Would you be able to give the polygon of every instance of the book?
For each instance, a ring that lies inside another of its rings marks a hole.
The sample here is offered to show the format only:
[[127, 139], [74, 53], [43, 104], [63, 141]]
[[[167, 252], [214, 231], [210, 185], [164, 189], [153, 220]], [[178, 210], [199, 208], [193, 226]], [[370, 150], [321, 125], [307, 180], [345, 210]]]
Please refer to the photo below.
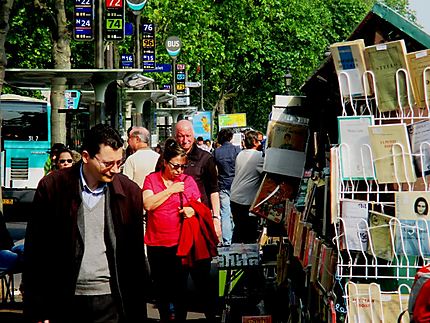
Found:
[[[364, 53], [367, 69], [374, 73], [375, 81], [375, 90], [377, 98], [377, 105], [380, 112], [394, 111], [399, 109], [399, 103], [400, 101], [402, 108], [408, 105], [404, 73], [399, 73], [399, 101], [398, 100], [396, 74], [399, 69], [404, 69], [408, 72], [408, 66], [406, 56], [406, 47], [403, 39], [365, 47]], [[410, 87], [412, 92], [414, 90]]]
[[313, 244], [311, 256], [312, 254], [312, 256], [310, 260], [311, 267], [310, 282], [316, 282], [317, 278], [320, 253], [321, 249], [322, 241], [320, 238], [316, 237], [314, 242]]
[[277, 175], [266, 173], [261, 183], [255, 198], [250, 208], [250, 212], [256, 215], [267, 219], [276, 223], [281, 223], [285, 215], [286, 203], [288, 199], [293, 199], [297, 192], [297, 188], [300, 180], [296, 178], [284, 177]]
[[347, 286], [347, 304], [348, 322], [397, 322], [399, 316], [403, 310], [408, 308], [409, 294], [402, 294], [400, 289], [396, 292], [381, 292], [381, 288], [377, 283], [365, 284], [356, 284], [348, 281]]
[[428, 67], [430, 67], [430, 49], [426, 49], [424, 50], [418, 51], [410, 53], [407, 53], [407, 60], [409, 68], [412, 87], [413, 87], [415, 96], [415, 101], [418, 107], [422, 108], [426, 107], [425, 97], [425, 93], [427, 93], [427, 98], [430, 99], [430, 70], [425, 71], [426, 80], [426, 84], [424, 84], [424, 70]]
[[[341, 92], [344, 96], [365, 96], [365, 86], [369, 89], [367, 78], [365, 78], [365, 83], [363, 83], [363, 75], [366, 70], [366, 66], [364, 56], [364, 52], [365, 44], [363, 39], [357, 39], [357, 40], [335, 43], [330, 46], [330, 50], [332, 55], [335, 68], [339, 81]], [[368, 89], [368, 95], [372, 94]], [[348, 78], [344, 75], [340, 75], [344, 73]]]
[[369, 125], [374, 125], [373, 116], [353, 116], [349, 117], [338, 117], [339, 148], [340, 156], [340, 166], [341, 176], [343, 180], [349, 180], [374, 179], [374, 175], [371, 160], [370, 142], [368, 128]]
[[308, 136], [308, 126], [306, 122], [293, 121], [285, 122], [269, 121], [267, 129], [267, 139], [265, 149], [265, 155], [263, 167], [263, 170], [267, 172], [272, 173], [301, 178], [305, 162], [305, 153]]
[[429, 210], [430, 192], [416, 191], [408, 191], [404, 192], [395, 192], [395, 215], [398, 220], [396, 228], [395, 249], [397, 254], [412, 256], [430, 256], [430, 242], [429, 235], [430, 217]]
[[242, 316], [242, 323], [272, 323], [272, 316], [270, 315], [255, 315], [251, 316]]
[[410, 141], [411, 149], [413, 156], [414, 164], [417, 176], [426, 176], [430, 174], [430, 120], [424, 120], [422, 121], [416, 122], [407, 126]]
[[345, 249], [359, 251], [367, 251], [368, 233], [367, 235], [366, 225], [368, 221], [368, 202], [364, 201], [347, 199], [340, 200], [341, 215], [342, 221], [341, 231], [343, 238], [340, 242], [340, 248]]
[[392, 183], [412, 183], [416, 181], [416, 178], [406, 126], [405, 124], [385, 124], [383, 125], [376, 125], [368, 127], [374, 165], [376, 174], [376, 178], [379, 184]]
[[393, 239], [391, 233], [392, 232], [391, 227], [394, 223], [391, 221], [394, 217], [382, 213], [371, 210], [369, 213], [369, 234], [368, 253], [377, 257], [390, 261], [393, 259], [394, 253]]
[[331, 147], [330, 150], [330, 212], [331, 224], [336, 223], [339, 215], [339, 203], [338, 199], [340, 188], [340, 174], [339, 167], [340, 169], [339, 162], [339, 147]]

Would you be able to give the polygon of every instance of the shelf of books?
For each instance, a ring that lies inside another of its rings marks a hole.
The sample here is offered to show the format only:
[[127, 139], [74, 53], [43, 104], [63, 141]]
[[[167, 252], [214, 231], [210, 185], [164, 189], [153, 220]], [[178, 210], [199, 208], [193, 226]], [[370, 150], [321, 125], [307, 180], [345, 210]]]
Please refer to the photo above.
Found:
[[[430, 50], [407, 53], [404, 41], [400, 40], [365, 47], [363, 39], [333, 44], [331, 48], [339, 83], [342, 103], [342, 115], [338, 117], [338, 144], [330, 149], [330, 207], [331, 221], [334, 227], [334, 239], [335, 285], [339, 284], [336, 303], [347, 315], [348, 322], [396, 322], [400, 313], [407, 308], [408, 295], [417, 269], [430, 262], [429, 210], [430, 196], [429, 182], [430, 168], [430, 125], [429, 104]], [[407, 322], [408, 318], [404, 317], [403, 322]]]

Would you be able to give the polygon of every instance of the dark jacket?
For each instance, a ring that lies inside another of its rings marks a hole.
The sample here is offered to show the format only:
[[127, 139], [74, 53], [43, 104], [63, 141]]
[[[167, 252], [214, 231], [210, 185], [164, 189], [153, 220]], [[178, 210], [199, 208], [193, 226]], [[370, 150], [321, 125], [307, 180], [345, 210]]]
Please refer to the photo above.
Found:
[[197, 184], [201, 195], [201, 200], [207, 207], [211, 208], [210, 200], [210, 196], [212, 193], [219, 192], [217, 173], [215, 161], [213, 156], [208, 152], [198, 148], [194, 142], [192, 149], [188, 154], [188, 166], [183, 173], [193, 177]]
[[217, 167], [218, 171], [219, 186], [220, 190], [230, 190], [233, 179], [235, 175], [235, 161], [237, 156], [241, 150], [241, 148], [232, 144], [231, 142], [226, 141], [222, 146], [215, 149], [213, 153]]
[[[68, 322], [70, 307], [73, 298], [84, 249], [83, 239], [78, 228], [78, 217], [81, 201], [80, 163], [68, 169], [55, 172], [43, 178], [39, 183], [33, 203], [33, 212], [27, 226], [25, 245], [25, 261], [23, 274], [24, 292], [24, 311], [30, 321], [47, 319], [60, 322]], [[142, 195], [138, 186], [122, 174], [117, 174], [108, 186], [107, 195], [110, 201], [105, 204], [110, 206], [110, 212], [106, 211], [105, 229], [105, 241], [107, 248], [107, 255], [111, 277], [111, 290], [124, 322], [141, 322], [146, 318], [145, 289], [144, 283], [146, 275], [144, 246], [143, 241], [143, 208]]]

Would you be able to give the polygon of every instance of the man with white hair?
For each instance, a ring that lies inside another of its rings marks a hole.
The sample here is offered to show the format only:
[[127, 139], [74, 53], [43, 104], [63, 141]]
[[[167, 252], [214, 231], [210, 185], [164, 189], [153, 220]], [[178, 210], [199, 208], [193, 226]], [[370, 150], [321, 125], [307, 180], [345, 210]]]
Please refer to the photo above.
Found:
[[123, 173], [129, 178], [139, 185], [142, 189], [145, 178], [148, 174], [154, 171], [160, 155], [154, 151], [149, 147], [150, 135], [149, 131], [146, 128], [134, 126], [129, 132], [128, 143], [134, 153], [128, 157], [124, 165]]
[[[175, 127], [175, 138], [179, 145], [187, 152], [188, 166], [183, 173], [193, 177], [197, 184], [201, 195], [201, 201], [209, 207], [212, 211], [215, 229], [219, 238], [221, 238], [220, 209], [220, 201], [219, 194], [218, 179], [215, 161], [213, 155], [197, 147], [195, 140], [193, 126], [189, 120], [180, 120]], [[189, 269], [195, 285], [200, 294], [200, 298], [205, 306], [204, 312], [208, 322], [215, 322], [217, 287], [217, 282], [213, 282], [210, 275], [211, 265], [210, 259], [201, 260]]]

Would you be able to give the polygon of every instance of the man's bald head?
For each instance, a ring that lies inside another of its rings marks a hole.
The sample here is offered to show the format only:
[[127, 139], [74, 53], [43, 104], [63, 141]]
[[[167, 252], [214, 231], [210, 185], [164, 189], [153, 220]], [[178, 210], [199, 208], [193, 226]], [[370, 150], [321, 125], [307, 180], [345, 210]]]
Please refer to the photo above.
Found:
[[188, 120], [180, 120], [175, 126], [175, 138], [179, 145], [188, 152], [190, 151], [194, 142], [194, 135], [193, 124]]

